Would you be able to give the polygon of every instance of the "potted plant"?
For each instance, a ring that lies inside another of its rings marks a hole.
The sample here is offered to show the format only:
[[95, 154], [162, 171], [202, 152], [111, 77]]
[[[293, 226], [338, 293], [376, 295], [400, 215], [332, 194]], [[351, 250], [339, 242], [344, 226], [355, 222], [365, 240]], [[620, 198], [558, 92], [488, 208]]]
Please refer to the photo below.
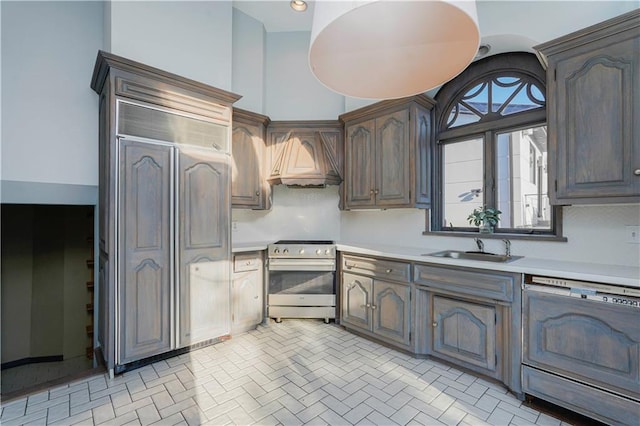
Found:
[[497, 209], [493, 208], [488, 208], [484, 206], [480, 209], [474, 209], [473, 213], [470, 214], [467, 219], [468, 219], [469, 223], [479, 227], [479, 233], [492, 233], [500, 218], [501, 211]]

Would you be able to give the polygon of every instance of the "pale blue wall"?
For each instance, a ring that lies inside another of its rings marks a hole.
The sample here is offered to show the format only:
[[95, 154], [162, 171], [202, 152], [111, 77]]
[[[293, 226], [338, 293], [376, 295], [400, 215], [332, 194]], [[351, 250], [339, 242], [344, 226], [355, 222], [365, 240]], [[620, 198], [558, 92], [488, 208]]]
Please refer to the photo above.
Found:
[[[13, 182], [30, 182], [37, 192], [38, 183], [68, 184], [93, 187], [98, 183], [97, 160], [98, 107], [96, 95], [89, 86], [97, 51], [103, 47], [103, 5], [98, 2], [15, 2], [1, 1], [2, 14], [1, 36], [2, 42], [2, 125], [0, 156], [3, 187], [2, 201], [6, 201], [4, 193], [16, 192]], [[24, 192], [21, 197], [28, 199], [30, 194]]]
[[307, 55], [310, 38], [310, 32], [279, 32], [277, 33], [267, 33], [266, 68], [266, 114], [273, 120], [335, 120], [344, 110], [344, 96], [335, 93], [328, 89], [316, 80], [309, 68]]
[[266, 33], [262, 23], [234, 8], [233, 10], [232, 71], [232, 91], [243, 96], [240, 100], [236, 102], [234, 106], [258, 113], [264, 113], [265, 105], [265, 63]]
[[197, 2], [183, 1], [154, 2], [142, 1], [111, 1], [110, 47], [112, 53], [229, 91], [231, 90], [232, 72], [232, 5], [230, 1]]

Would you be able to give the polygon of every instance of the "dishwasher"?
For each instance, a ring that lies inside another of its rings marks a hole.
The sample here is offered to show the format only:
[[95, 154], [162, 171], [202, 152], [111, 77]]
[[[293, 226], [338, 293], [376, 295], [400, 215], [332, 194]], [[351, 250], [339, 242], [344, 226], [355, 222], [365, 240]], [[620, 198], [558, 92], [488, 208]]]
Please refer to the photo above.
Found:
[[522, 376], [524, 393], [569, 409], [609, 424], [637, 425], [640, 417], [640, 288], [636, 288], [539, 276], [526, 275], [523, 286], [523, 361]]

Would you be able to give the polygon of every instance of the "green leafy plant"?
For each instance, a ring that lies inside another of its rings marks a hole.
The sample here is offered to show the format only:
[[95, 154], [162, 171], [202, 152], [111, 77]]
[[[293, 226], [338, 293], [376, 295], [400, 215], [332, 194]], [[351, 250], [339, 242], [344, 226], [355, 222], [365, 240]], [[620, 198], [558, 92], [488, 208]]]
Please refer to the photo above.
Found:
[[494, 208], [488, 208], [485, 206], [480, 209], [474, 209], [473, 213], [470, 214], [467, 219], [468, 219], [469, 223], [478, 226], [482, 225], [483, 223], [487, 223], [492, 227], [496, 226], [500, 219], [500, 214], [503, 213], [499, 210]]

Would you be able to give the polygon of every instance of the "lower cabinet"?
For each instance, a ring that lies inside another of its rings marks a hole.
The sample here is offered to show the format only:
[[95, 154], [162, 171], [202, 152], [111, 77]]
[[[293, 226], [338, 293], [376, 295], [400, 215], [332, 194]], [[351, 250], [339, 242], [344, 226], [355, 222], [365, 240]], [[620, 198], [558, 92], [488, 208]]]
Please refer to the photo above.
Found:
[[414, 268], [415, 299], [414, 303], [415, 317], [414, 333], [416, 337], [413, 349], [417, 354], [433, 356], [501, 381], [515, 393], [522, 397], [521, 372], [521, 294], [519, 286], [523, 277], [519, 274], [461, 268], [416, 264]]
[[233, 274], [231, 298], [232, 302], [232, 333], [240, 333], [254, 328], [263, 321], [264, 268], [263, 255], [259, 250], [255, 252], [241, 253], [233, 255]]
[[497, 360], [497, 316], [495, 307], [434, 295], [432, 304], [433, 310], [433, 346], [432, 350], [434, 355], [439, 355], [472, 364], [480, 368], [495, 372]]
[[[385, 342], [404, 349], [409, 349], [411, 341], [411, 288], [408, 278], [409, 265], [399, 262], [344, 256], [343, 261], [343, 268], [351, 271], [342, 273], [341, 297], [342, 301], [341, 316], [341, 324], [347, 328], [364, 333]], [[394, 283], [393, 279], [399, 280]]]

